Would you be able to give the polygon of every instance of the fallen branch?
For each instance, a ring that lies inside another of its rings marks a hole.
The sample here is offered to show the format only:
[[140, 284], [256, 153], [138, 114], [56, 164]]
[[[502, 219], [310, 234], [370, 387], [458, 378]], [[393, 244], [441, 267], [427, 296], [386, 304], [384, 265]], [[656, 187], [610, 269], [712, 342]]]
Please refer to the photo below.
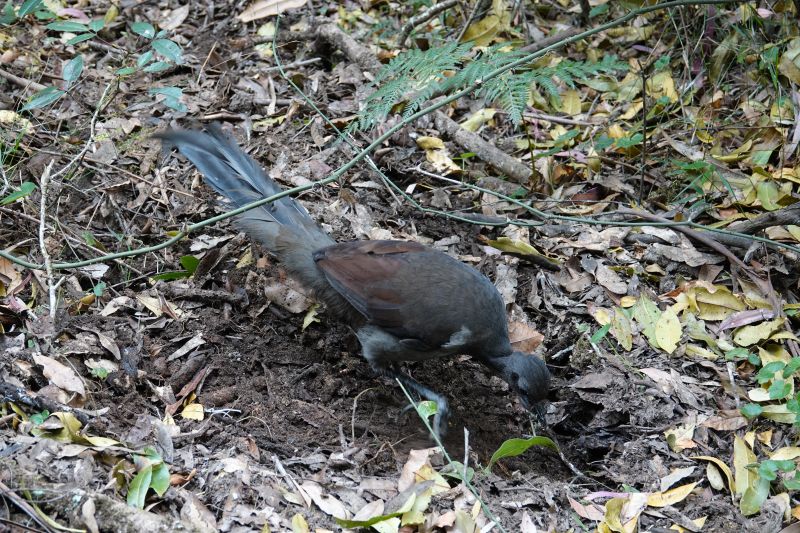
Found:
[[791, 224], [800, 224], [800, 201], [787, 207], [775, 211], [763, 213], [751, 220], [737, 222], [730, 225], [727, 229], [733, 231], [750, 235], [766, 229], [770, 227]]
[[[437, 128], [446, 132], [454, 142], [466, 151], [474, 152], [480, 159], [518, 183], [526, 183], [532, 173], [530, 169], [515, 158], [503, 152], [477, 135], [465, 130], [440, 111], [435, 111], [433, 115]], [[334, 24], [325, 24], [319, 27], [318, 35], [323, 39], [343, 52], [348, 59], [359, 65], [362, 69], [375, 73], [382, 68], [381, 64], [370, 50], [353, 39]]]
[[432, 6], [409, 19], [402, 28], [398, 42], [400, 46], [404, 46], [405, 42], [415, 27], [431, 19], [443, 11], [458, 4], [458, 0], [446, 0]]
[[124, 502], [97, 492], [84, 490], [69, 484], [51, 483], [29, 473], [16, 471], [12, 473], [15, 487], [0, 486], [5, 495], [22, 490], [31, 491], [37, 490], [45, 492], [49, 495], [39, 501], [33, 502], [45, 512], [62, 516], [73, 529], [84, 528], [91, 530], [114, 531], [120, 533], [161, 532], [165, 533], [177, 531], [192, 532], [205, 530], [174, 518], [165, 517], [131, 507]]

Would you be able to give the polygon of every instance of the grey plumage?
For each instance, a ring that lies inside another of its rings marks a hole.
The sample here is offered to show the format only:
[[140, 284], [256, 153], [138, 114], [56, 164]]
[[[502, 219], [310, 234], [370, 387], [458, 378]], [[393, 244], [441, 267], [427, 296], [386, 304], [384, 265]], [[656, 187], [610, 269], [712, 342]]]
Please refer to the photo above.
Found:
[[[468, 353], [506, 381], [528, 407], [535, 411], [547, 394], [549, 373], [544, 363], [534, 356], [513, 352], [509, 341], [503, 301], [493, 284], [479, 272], [441, 252], [413, 242], [393, 241], [360, 241], [337, 243], [316, 224], [303, 206], [293, 198], [285, 197], [238, 215], [237, 224], [278, 258], [290, 274], [313, 291], [315, 295], [333, 314], [352, 326], [361, 342], [364, 356], [378, 373], [398, 379], [423, 397], [437, 402], [439, 409], [434, 428], [441, 434], [445, 431], [448, 411], [446, 399], [397, 370], [396, 363], [403, 361], [419, 361]], [[279, 193], [282, 188], [216, 126], [205, 131], [171, 131], [157, 136], [177, 147], [201, 172], [210, 186], [225, 197], [233, 208]]]

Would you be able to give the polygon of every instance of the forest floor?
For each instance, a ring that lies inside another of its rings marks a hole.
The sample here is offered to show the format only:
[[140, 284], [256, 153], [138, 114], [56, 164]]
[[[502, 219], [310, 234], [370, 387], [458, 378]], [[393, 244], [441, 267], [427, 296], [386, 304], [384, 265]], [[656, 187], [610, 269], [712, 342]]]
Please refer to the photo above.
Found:
[[[404, 126], [370, 154], [383, 176], [362, 160], [334, 183], [307, 189], [298, 199], [337, 240], [390, 238], [423, 242], [457, 257], [493, 279], [506, 302], [515, 345], [546, 359], [553, 376], [544, 434], [559, 447], [536, 446], [486, 465], [505, 441], [533, 436], [531, 418], [501, 380], [467, 357], [406, 365], [415, 378], [448, 397], [452, 412], [443, 455], [397, 385], [373, 375], [351, 330], [328, 315], [228, 219], [198, 228], [168, 247], [72, 268], [36, 269], [0, 257], [0, 385], [4, 399], [0, 420], [0, 529], [53, 532], [64, 526], [92, 531], [341, 531], [345, 520], [388, 517], [373, 528], [386, 531], [778, 531], [799, 516], [795, 494], [798, 344], [800, 173], [798, 157], [797, 39], [788, 12], [758, 11], [759, 27], [735, 8], [696, 6], [642, 14], [631, 22], [559, 48], [535, 64], [539, 67], [615, 55], [627, 66], [650, 64], [648, 72], [589, 73], [571, 85], [552, 75], [558, 99], [535, 83], [520, 124], [486, 99], [468, 96]], [[29, 262], [69, 263], [160, 244], [177, 232], [225, 211], [191, 165], [150, 137], [159, 130], [219, 123], [286, 188], [308, 185], [349, 162], [361, 150], [342, 143], [335, 129], [353, 123], [372, 89], [375, 69], [409, 43], [424, 50], [454, 41], [464, 29], [486, 42], [530, 45], [553, 36], [568, 37], [623, 13], [594, 11], [587, 27], [577, 6], [484, 3], [474, 12], [462, 3], [418, 23], [412, 37], [398, 44], [399, 29], [427, 4], [300, 2], [277, 19], [256, 14], [246, 23], [242, 5], [168, 2], [108, 4], [91, 0], [47, 18], [48, 2], [8, 18], [0, 28], [3, 190], [0, 199], [0, 248]], [[402, 120], [392, 113], [374, 129], [352, 135], [361, 148]], [[727, 25], [753, 30], [754, 43], [733, 42]], [[757, 54], [752, 62], [716, 52], [724, 46]], [[471, 491], [447, 461], [471, 468]], [[687, 220], [730, 231], [717, 234], [681, 224]], [[781, 41], [771, 70], [762, 59]]]

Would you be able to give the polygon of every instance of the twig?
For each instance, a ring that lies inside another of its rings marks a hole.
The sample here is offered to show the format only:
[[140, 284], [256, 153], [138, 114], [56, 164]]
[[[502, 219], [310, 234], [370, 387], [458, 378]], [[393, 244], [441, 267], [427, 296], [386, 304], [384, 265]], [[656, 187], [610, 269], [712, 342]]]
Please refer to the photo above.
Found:
[[47, 532], [53, 532], [56, 531], [52, 528], [41, 519], [35, 509], [24, 499], [18, 495], [1, 481], [0, 482], [0, 495], [8, 499], [15, 504], [18, 508], [24, 512], [42, 528]]
[[541, 120], [559, 124], [580, 126], [587, 127], [591, 127], [602, 126], [602, 124], [586, 121], [572, 119], [541, 113], [533, 113], [527, 112], [522, 114], [525, 119]]
[[800, 201], [787, 207], [775, 211], [762, 213], [753, 219], [732, 224], [727, 228], [740, 233], [751, 234], [756, 233], [770, 227], [788, 224], [796, 224], [800, 217]]
[[57, 284], [54, 279], [51, 257], [47, 249], [46, 236], [46, 223], [48, 188], [51, 177], [51, 173], [54, 162], [51, 160], [45, 168], [40, 180], [40, 217], [38, 227], [39, 248], [43, 257], [46, 274], [49, 298], [49, 316], [54, 319], [56, 315], [57, 305], [57, 288], [65, 278], [63, 276]]
[[23, 388], [12, 385], [4, 381], [0, 381], [0, 398], [3, 401], [9, 401], [27, 406], [38, 411], [61, 412], [66, 412], [74, 415], [83, 425], [87, 425], [90, 421], [89, 416], [82, 410], [76, 409], [56, 402], [30, 392]]
[[215, 40], [212, 45], [211, 49], [209, 51], [205, 60], [201, 66], [199, 70], [196, 82], [198, 85], [205, 70], [205, 68], [213, 53], [217, 45], [218, 41]]
[[504, 174], [517, 183], [526, 184], [532, 173], [531, 169], [526, 165], [521, 163], [515, 158], [500, 150], [492, 144], [485, 141], [477, 135], [468, 131], [440, 111], [435, 111], [434, 116], [435, 125], [438, 129], [448, 134], [456, 144], [470, 152], [475, 153], [477, 157], [500, 172]]
[[482, 4], [486, 4], [485, 0], [475, 0], [475, 4], [469, 16], [466, 20], [462, 27], [456, 40], [460, 42], [469, 27], [473, 22], [477, 16]]
[[74, 157], [63, 167], [52, 175], [50, 179], [55, 179], [64, 174], [85, 155], [94, 141], [95, 135], [96, 124], [100, 113], [103, 108], [103, 102], [114, 84], [113, 81], [107, 84], [100, 97], [90, 122], [89, 137], [80, 152]]
[[464, 449], [463, 472], [463, 479], [467, 479], [468, 466], [469, 456], [469, 430], [465, 425], [464, 430]]
[[351, 437], [353, 443], [356, 439], [355, 436], [355, 419], [357, 404], [360, 397], [364, 394], [370, 391], [375, 389], [375, 387], [371, 387], [362, 391], [355, 397], [353, 401], [353, 405], [351, 417]]
[[44, 90], [47, 87], [43, 85], [36, 82], [19, 77], [4, 70], [0, 69], [0, 77], [1, 77], [13, 83], [22, 87], [30, 88], [36, 91]]
[[[322, 61], [321, 57], [316, 57], [314, 58], [308, 59], [294, 62], [283, 65], [279, 65], [262, 69], [261, 68], [261, 72], [270, 72], [279, 71], [282, 69], [286, 69], [295, 68], [312, 64]], [[291, 102], [291, 100], [288, 101]]]
[[409, 19], [407, 23], [402, 27], [398, 43], [402, 47], [412, 31], [417, 26], [431, 19], [443, 11], [458, 4], [458, 0], [446, 0], [430, 7], [426, 10], [421, 12]]
[[564, 40], [569, 39], [579, 34], [580, 30], [577, 28], [571, 28], [552, 36], [544, 38], [540, 40], [520, 48], [519, 52], [533, 53], [549, 47]]

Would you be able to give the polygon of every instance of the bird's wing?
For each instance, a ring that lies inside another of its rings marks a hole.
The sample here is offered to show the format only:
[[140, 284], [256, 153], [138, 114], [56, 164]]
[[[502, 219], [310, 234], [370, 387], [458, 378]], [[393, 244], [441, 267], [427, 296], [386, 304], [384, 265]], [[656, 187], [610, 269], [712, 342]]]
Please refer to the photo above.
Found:
[[415, 242], [372, 240], [374, 241], [356, 241], [337, 244], [317, 251], [314, 256], [317, 266], [321, 269], [331, 286], [340, 294], [371, 323], [387, 330], [401, 338], [415, 338], [414, 332], [408, 331], [407, 317], [404, 311], [409, 307], [409, 278], [421, 258], [420, 255], [430, 251], [424, 246]]

